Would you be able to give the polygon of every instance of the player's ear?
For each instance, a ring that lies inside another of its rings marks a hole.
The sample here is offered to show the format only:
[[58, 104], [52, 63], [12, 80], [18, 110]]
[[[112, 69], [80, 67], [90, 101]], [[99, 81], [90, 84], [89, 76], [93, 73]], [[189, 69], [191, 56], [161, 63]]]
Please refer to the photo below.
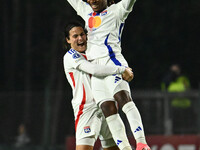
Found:
[[69, 40], [67, 37], [65, 38], [67, 43], [70, 44], [71, 44], [70, 38]]

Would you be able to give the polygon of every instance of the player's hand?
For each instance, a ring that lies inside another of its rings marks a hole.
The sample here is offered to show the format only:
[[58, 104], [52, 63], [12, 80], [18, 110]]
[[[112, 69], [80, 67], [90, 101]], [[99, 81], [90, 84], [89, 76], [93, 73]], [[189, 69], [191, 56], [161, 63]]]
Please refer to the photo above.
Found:
[[127, 67], [122, 75], [122, 78], [127, 81], [130, 82], [134, 77], [134, 75], [131, 68], [128, 67], [128, 69]]

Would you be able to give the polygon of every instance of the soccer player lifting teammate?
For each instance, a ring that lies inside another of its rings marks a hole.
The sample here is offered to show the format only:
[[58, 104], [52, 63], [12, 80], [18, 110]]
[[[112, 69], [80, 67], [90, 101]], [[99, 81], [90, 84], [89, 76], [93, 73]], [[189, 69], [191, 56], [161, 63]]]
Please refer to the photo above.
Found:
[[105, 118], [99, 108], [96, 104], [92, 95], [90, 79], [90, 74], [97, 76], [104, 77], [108, 75], [117, 74], [122, 74], [128, 80], [132, 80], [132, 72], [128, 69], [122, 66], [104, 66], [96, 64], [92, 64], [86, 60], [84, 53], [87, 47], [86, 36], [85, 32], [81, 24], [74, 22], [70, 23], [66, 26], [65, 33], [66, 44], [71, 48], [64, 56], [64, 69], [68, 80], [70, 84], [73, 91], [73, 95], [72, 104], [74, 112], [75, 119], [76, 141], [76, 150], [92, 150], [95, 142], [99, 135], [102, 147], [106, 150], [119, 150], [114, 141], [110, 132], [107, 124]]
[[[80, 0], [67, 0], [71, 5], [81, 17], [85, 20], [85, 24], [88, 31], [88, 47], [86, 53], [88, 60], [95, 64], [106, 65], [120, 66], [124, 66], [128, 67], [128, 64], [121, 53], [121, 36], [125, 21], [128, 16], [128, 14], [132, 11], [135, 0], [122, 0], [119, 2], [108, 7], [107, 0], [87, 0], [87, 3]], [[150, 149], [146, 142], [143, 125], [140, 114], [131, 97], [130, 88], [127, 82], [123, 80], [121, 75], [110, 75], [105, 78], [101, 78], [93, 76], [91, 80], [92, 90], [96, 103], [100, 106], [102, 110], [114, 139], [120, 149], [125, 150], [131, 150], [129, 144], [125, 139], [124, 132], [123, 124], [117, 112], [113, 98], [117, 101], [120, 107], [126, 115], [130, 125], [133, 134], [136, 140], [137, 146], [136, 150], [150, 150]]]

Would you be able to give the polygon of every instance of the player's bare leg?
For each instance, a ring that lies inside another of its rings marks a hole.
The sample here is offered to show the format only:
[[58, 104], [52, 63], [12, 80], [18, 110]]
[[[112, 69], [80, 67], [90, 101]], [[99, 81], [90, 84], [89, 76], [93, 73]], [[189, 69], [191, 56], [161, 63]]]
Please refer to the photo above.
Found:
[[129, 124], [131, 128], [131, 130], [135, 138], [137, 145], [137, 146], [136, 150], [150, 150], [150, 149], [147, 144], [146, 141], [145, 137], [144, 130], [140, 114], [137, 108], [131, 98], [128, 91], [123, 90], [118, 92], [114, 95], [115, 100], [117, 101], [120, 107], [126, 115], [129, 122]]
[[76, 150], [93, 150], [93, 146], [85, 145], [77, 145], [76, 148]]
[[114, 147], [105, 148], [102, 150], [121, 150], [116, 146], [112, 146]]

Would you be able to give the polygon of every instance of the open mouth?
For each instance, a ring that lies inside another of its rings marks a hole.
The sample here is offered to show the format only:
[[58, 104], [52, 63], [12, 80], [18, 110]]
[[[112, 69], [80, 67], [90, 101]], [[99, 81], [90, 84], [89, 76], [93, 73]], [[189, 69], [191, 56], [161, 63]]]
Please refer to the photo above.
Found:
[[82, 47], [83, 46], [85, 45], [84, 41], [83, 43], [78, 43], [77, 45]]
[[98, 5], [94, 4], [91, 5], [92, 9], [97, 9], [98, 7]]

